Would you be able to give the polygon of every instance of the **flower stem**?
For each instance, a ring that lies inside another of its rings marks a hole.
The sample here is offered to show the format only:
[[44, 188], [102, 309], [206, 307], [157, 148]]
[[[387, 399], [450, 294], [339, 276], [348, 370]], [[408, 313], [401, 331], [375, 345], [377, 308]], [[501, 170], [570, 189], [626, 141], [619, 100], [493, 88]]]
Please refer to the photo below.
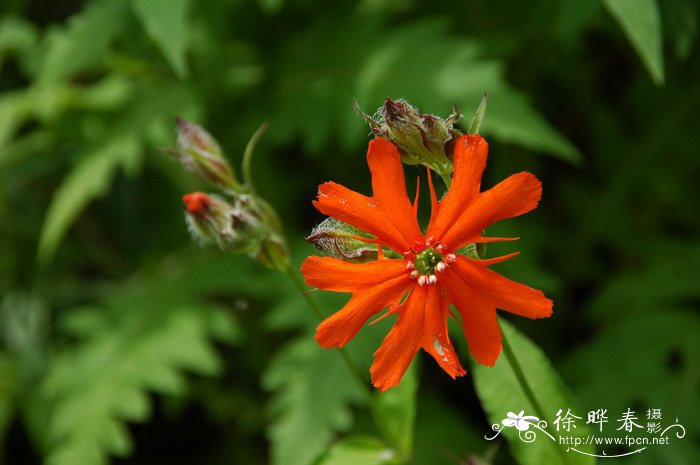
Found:
[[249, 141], [244, 152], [242, 162], [242, 172], [244, 184], [250, 191], [254, 191], [254, 187], [252, 179], [252, 171], [251, 166], [252, 158], [256, 144], [260, 138], [268, 128], [268, 123], [263, 123], [255, 132]]
[[[385, 426], [380, 413], [376, 408], [373, 395], [362, 376], [358, 368], [344, 347], [340, 347], [335, 349], [341, 356], [350, 373], [361, 392], [365, 402], [368, 407], [371, 416], [380, 434], [384, 440], [394, 451], [398, 455], [403, 464], [404, 458], [400, 455], [404, 453], [392, 439]], [[302, 279], [292, 268], [288, 268], [287, 273], [290, 277], [301, 294], [310, 310], [317, 316], [319, 320], [323, 320], [325, 316], [313, 298], [309, 295]]]
[[[510, 365], [524, 394], [533, 408], [537, 417], [541, 419], [546, 418], [545, 411], [535, 395], [534, 391], [527, 380], [526, 376], [507, 338], [499, 319], [499, 326], [501, 326], [503, 354], [507, 358]], [[554, 447], [562, 458], [564, 463], [568, 462], [566, 455], [559, 447]], [[550, 435], [554, 437], [554, 432], [548, 422], [545, 428]]]

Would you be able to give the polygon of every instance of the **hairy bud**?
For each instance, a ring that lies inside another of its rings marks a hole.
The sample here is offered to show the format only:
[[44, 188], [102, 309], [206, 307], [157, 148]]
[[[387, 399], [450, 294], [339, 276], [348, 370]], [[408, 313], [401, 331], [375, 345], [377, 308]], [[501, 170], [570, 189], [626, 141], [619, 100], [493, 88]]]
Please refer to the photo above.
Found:
[[184, 195], [183, 200], [188, 226], [194, 238], [205, 244], [213, 243], [219, 246], [222, 250], [232, 252], [245, 252], [254, 251], [267, 234], [267, 227], [256, 210], [252, 198], [246, 195], [237, 196], [232, 204], [218, 196], [196, 192]]
[[[305, 240], [312, 244], [320, 251], [324, 254], [330, 256], [354, 263], [364, 263], [376, 260], [378, 256], [378, 250], [376, 244], [370, 243], [357, 238], [372, 238], [364, 232], [348, 224], [333, 218], [328, 218], [313, 228], [311, 233]], [[383, 249], [385, 255], [391, 255], [393, 252], [388, 249]]]
[[363, 113], [355, 102], [355, 107], [358, 112], [369, 125], [375, 135], [389, 139], [399, 147], [403, 163], [410, 164], [423, 164], [442, 176], [449, 176], [453, 170], [451, 158], [453, 140], [461, 134], [453, 126], [462, 115], [454, 108], [452, 115], [445, 119], [429, 114], [420, 114], [417, 109], [404, 100], [394, 100], [387, 98], [375, 117], [371, 117]]
[[240, 187], [233, 170], [225, 158], [216, 140], [203, 128], [182, 118], [176, 118], [178, 136], [177, 145], [174, 149], [168, 149], [167, 152], [173, 155], [182, 165], [186, 169], [205, 182], [227, 190], [237, 191]]

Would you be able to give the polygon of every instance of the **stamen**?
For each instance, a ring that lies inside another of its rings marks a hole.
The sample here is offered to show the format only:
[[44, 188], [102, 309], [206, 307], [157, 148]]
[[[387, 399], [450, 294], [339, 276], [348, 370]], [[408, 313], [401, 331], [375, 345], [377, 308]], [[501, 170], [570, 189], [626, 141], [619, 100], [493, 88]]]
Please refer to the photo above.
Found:
[[444, 253], [447, 249], [446, 245], [441, 243], [442, 244], [437, 245], [436, 247], [436, 251], [440, 253]]
[[415, 267], [415, 265], [413, 261], [407, 261], [406, 268], [407, 269], [414, 269]]
[[449, 263], [455, 262], [457, 259], [456, 255], [454, 254], [449, 254], [444, 257], [445, 261], [446, 261]]
[[447, 268], [447, 263], [446, 265], [445, 261], [442, 261], [438, 263], [435, 268], [438, 272], [442, 272], [443, 271]]
[[427, 276], [425, 275], [420, 275], [418, 278], [418, 284], [421, 286], [425, 285], [427, 280]]
[[418, 271], [413, 270], [415, 271], [411, 272], [410, 277], [414, 279], [418, 277], [419, 275]]
[[437, 276], [435, 275], [428, 275], [428, 279], [427, 279], [429, 284], [435, 284], [437, 281]]

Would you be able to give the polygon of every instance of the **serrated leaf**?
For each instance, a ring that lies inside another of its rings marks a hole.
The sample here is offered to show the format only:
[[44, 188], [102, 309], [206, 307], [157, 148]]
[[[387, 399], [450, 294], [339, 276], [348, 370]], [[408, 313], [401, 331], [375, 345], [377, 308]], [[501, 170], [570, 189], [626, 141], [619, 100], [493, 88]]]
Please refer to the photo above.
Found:
[[45, 262], [52, 257], [58, 245], [70, 226], [89, 202], [93, 199], [104, 194], [108, 189], [111, 179], [119, 166], [129, 162], [140, 150], [140, 143], [135, 137], [121, 136], [109, 141], [94, 152], [84, 157], [65, 179], [57, 191], [47, 211], [39, 242], [37, 256], [40, 262]]
[[150, 37], [158, 47], [178, 77], [182, 80], [188, 73], [186, 62], [187, 16], [190, 0], [131, 0], [131, 7], [137, 17]]
[[309, 465], [323, 452], [335, 433], [347, 431], [353, 421], [350, 406], [361, 398], [360, 392], [348, 370], [336, 352], [319, 347], [311, 337], [305, 335], [282, 349], [267, 371], [262, 381], [266, 389], [276, 391], [269, 406], [273, 419], [267, 431], [271, 442], [271, 463], [275, 465]]
[[106, 57], [110, 42], [126, 23], [128, 8], [127, 2], [107, 0], [96, 0], [88, 3], [82, 11], [71, 17], [66, 28], [61, 31], [57, 30], [47, 36], [48, 48], [37, 77], [37, 82], [42, 85], [62, 80], [78, 70], [94, 65]]
[[131, 451], [131, 441], [123, 421], [144, 421], [151, 412], [147, 394], [149, 390], [164, 393], [172, 393], [172, 374], [185, 369], [207, 375], [217, 374], [220, 364], [206, 337], [206, 316], [197, 309], [172, 309], [166, 314], [159, 312], [160, 320], [147, 313], [147, 309], [136, 307], [143, 315], [136, 330], [132, 329], [133, 321], [123, 320], [117, 325], [110, 325], [109, 333], [98, 332], [77, 348], [64, 353], [52, 363], [50, 372], [41, 386], [36, 409], [41, 409], [37, 414], [48, 420], [45, 433], [47, 454], [47, 463], [54, 465], [84, 464], [89, 465], [104, 463], [107, 454], [124, 456]]
[[[509, 412], [517, 414], [524, 410], [526, 415], [536, 416], [548, 423], [550, 436], [554, 431], [553, 424], [557, 411], [562, 408], [565, 413], [569, 409], [580, 418], [584, 413], [578, 408], [566, 387], [543, 352], [510, 324], [501, 319], [501, 328], [514, 352], [540, 407], [545, 410], [538, 414], [538, 407], [532, 404], [521, 387], [513, 367], [506, 355], [502, 352], [493, 368], [475, 364], [472, 373], [478, 395], [490, 421], [495, 425], [500, 425]], [[567, 452], [567, 446], [559, 445], [555, 435], [553, 440], [544, 432], [532, 428], [537, 440], [530, 443], [523, 441], [514, 427], [502, 427], [502, 434], [508, 442], [512, 454], [520, 465], [538, 465], [544, 463], [555, 465], [580, 465], [596, 463], [594, 458], [571, 451]], [[576, 428], [564, 434], [574, 437], [583, 437], [589, 434], [589, 429], [583, 420], [579, 420]], [[582, 445], [577, 448], [584, 453], [595, 453], [593, 445]]]
[[658, 85], [662, 85], [664, 81], [663, 42], [661, 20], [656, 0], [602, 0], [604, 5], [619, 24], [644, 64], [653, 80]]
[[357, 436], [344, 439], [333, 446], [328, 453], [315, 465], [385, 465], [394, 463], [395, 453], [384, 445], [379, 439], [372, 437]]

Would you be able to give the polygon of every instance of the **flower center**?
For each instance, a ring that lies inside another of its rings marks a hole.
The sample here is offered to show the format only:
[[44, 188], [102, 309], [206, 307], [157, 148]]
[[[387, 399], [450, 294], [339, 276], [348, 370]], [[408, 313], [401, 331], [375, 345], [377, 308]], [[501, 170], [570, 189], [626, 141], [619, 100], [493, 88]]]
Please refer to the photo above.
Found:
[[456, 255], [452, 253], [443, 255], [444, 250], [438, 246], [437, 249], [427, 248], [418, 253], [414, 256], [412, 261], [408, 261], [406, 268], [413, 270], [410, 274], [412, 278], [417, 279], [419, 285], [431, 284], [435, 284], [438, 278], [436, 272], [442, 272], [448, 267], [449, 263], [456, 261]]
[[434, 271], [438, 264], [442, 262], [443, 256], [432, 248], [426, 248], [415, 256], [414, 264], [415, 266], [415, 270], [421, 275], [430, 275], [434, 274]]

